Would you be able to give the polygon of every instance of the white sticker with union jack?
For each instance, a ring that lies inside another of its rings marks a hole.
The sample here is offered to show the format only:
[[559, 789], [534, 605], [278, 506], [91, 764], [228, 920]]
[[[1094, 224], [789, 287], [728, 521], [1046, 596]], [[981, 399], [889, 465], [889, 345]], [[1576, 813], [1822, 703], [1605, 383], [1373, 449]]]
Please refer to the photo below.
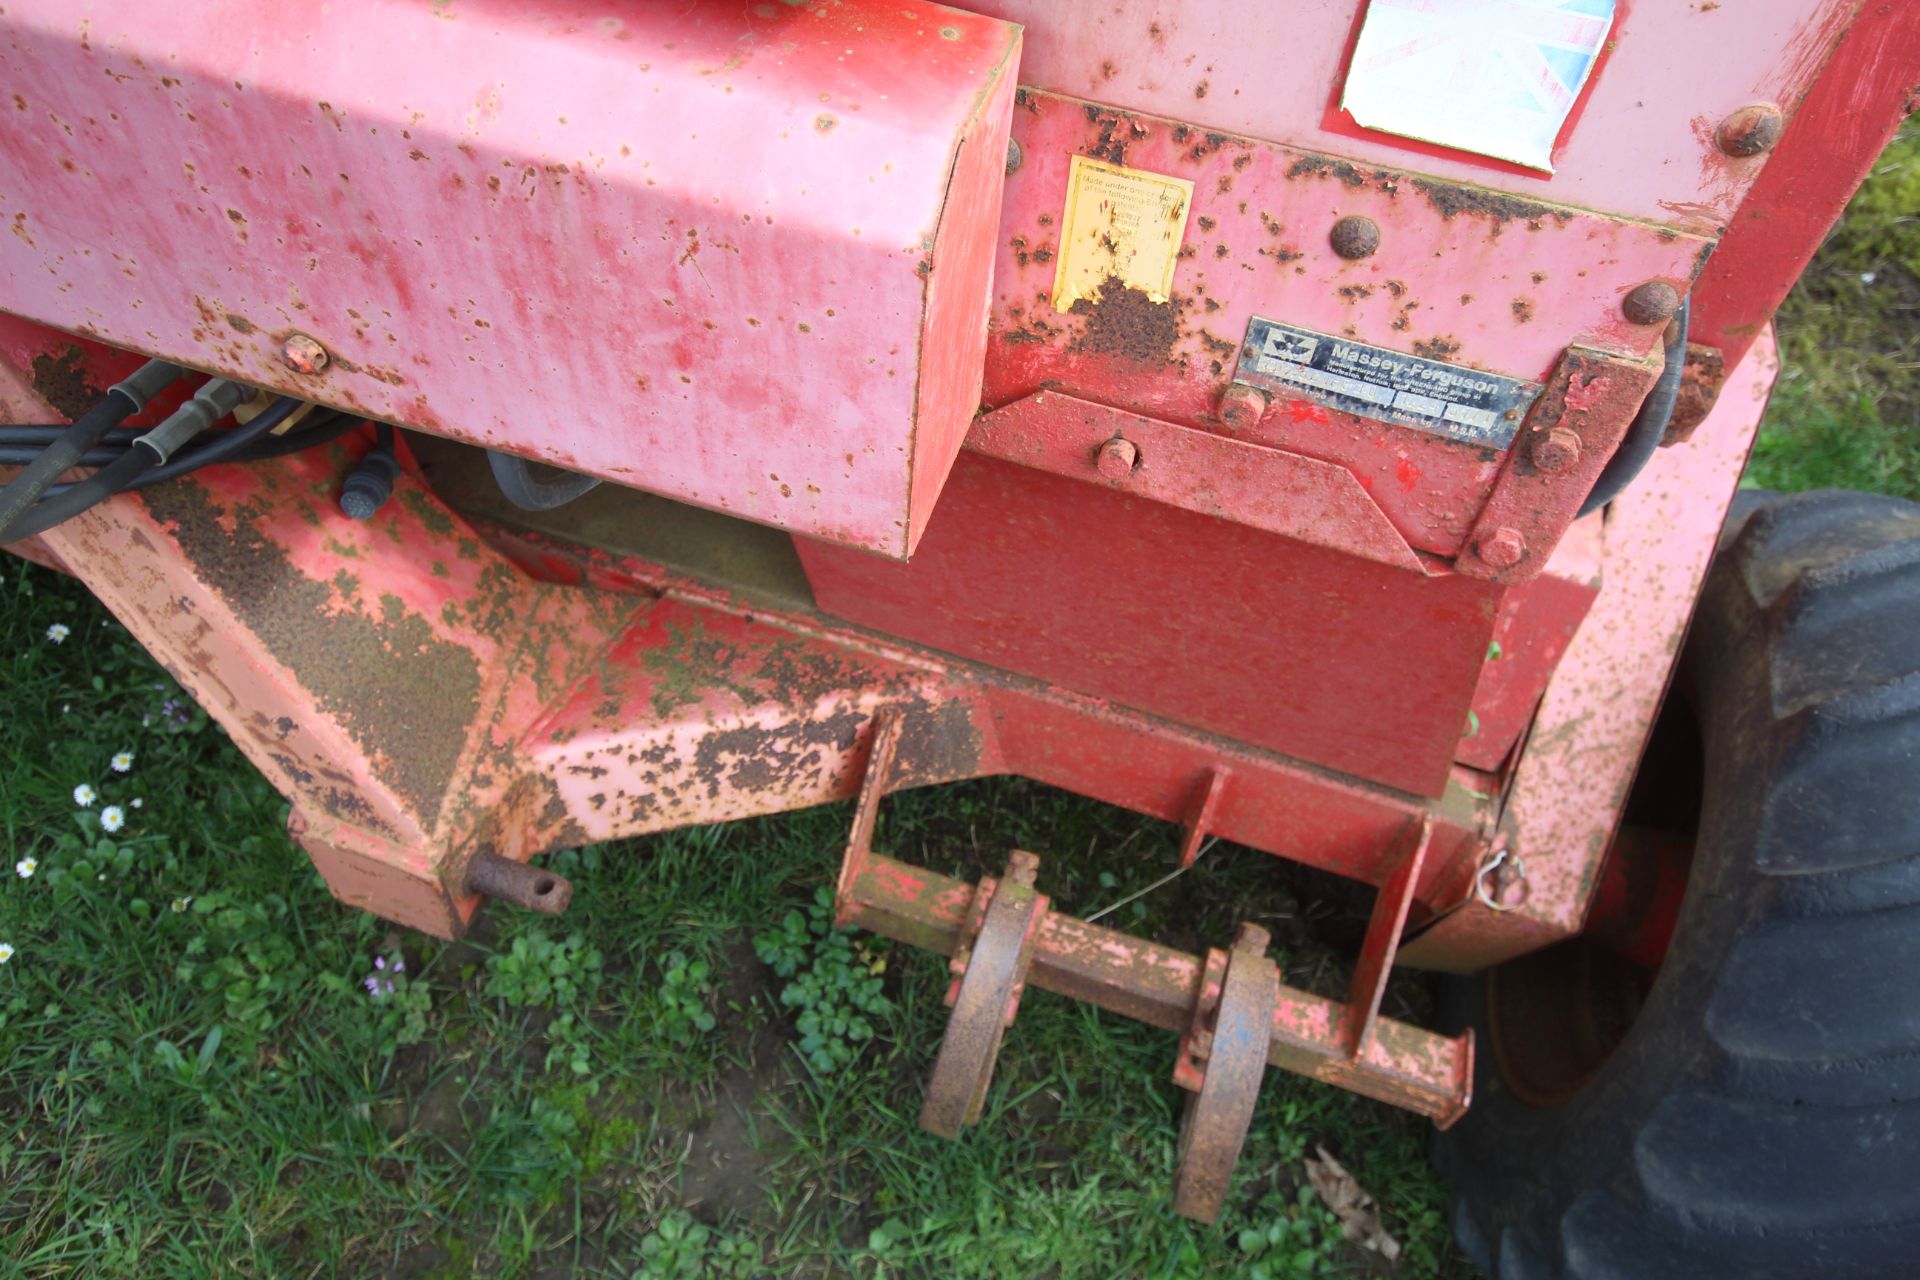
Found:
[[1348, 70], [1342, 104], [1359, 125], [1552, 172], [1552, 148], [1609, 35], [1615, 10], [1614, 0], [1371, 0]]

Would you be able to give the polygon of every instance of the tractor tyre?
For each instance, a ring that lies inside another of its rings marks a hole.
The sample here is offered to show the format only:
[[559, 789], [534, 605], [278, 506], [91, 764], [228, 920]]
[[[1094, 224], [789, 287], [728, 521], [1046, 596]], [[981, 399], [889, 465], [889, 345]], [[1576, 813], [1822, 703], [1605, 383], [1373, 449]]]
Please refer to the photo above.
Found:
[[[1435, 1141], [1435, 1159], [1452, 1192], [1454, 1233], [1470, 1259], [1495, 1280], [1920, 1276], [1920, 505], [1888, 498], [1832, 491], [1742, 502], [1702, 590], [1671, 708], [1697, 728], [1697, 821], [1684, 901], [1664, 959], [1652, 975], [1579, 938], [1450, 985], [1442, 1000], [1452, 1027], [1474, 1026], [1479, 1046], [1475, 1100], [1466, 1118]], [[1651, 753], [1634, 790], [1660, 783]]]

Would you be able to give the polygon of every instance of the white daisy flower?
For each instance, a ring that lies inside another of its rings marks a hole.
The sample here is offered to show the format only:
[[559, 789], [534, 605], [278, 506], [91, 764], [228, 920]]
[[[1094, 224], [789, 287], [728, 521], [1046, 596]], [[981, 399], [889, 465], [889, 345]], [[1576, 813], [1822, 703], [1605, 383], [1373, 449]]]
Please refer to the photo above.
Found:
[[114, 755], [111, 760], [111, 767], [114, 772], [124, 774], [131, 770], [134, 760], [134, 754], [129, 751], [122, 751]]
[[16, 874], [21, 878], [30, 878], [37, 872], [38, 861], [30, 856], [19, 861], [15, 865]]
[[45, 634], [47, 640], [55, 644], [63, 643], [71, 633], [70, 629], [66, 624], [56, 623], [49, 626]]
[[72, 795], [74, 802], [84, 808], [90, 807], [97, 797], [97, 793], [90, 785], [83, 783], [74, 788]]
[[135, 797], [129, 802], [131, 807], [137, 809], [143, 807], [144, 801], [142, 797]]
[[171, 910], [175, 913], [184, 913], [188, 908], [193, 900], [190, 896], [173, 898], [171, 905]]
[[109, 805], [102, 810], [100, 817], [102, 828], [109, 833], [117, 832], [124, 826], [125, 818], [124, 811], [118, 805]]
[[15, 953], [15, 948], [9, 943], [0, 942], [0, 964], [5, 964], [12, 958]]

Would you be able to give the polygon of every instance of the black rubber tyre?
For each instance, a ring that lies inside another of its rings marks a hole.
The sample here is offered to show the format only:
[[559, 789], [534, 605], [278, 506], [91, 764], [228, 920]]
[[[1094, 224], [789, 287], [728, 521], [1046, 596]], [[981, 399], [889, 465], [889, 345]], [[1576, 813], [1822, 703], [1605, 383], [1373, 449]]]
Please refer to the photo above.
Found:
[[[1826, 492], [1771, 499], [1746, 509], [1724, 539], [1695, 616], [1681, 677], [1699, 729], [1705, 781], [1687, 895], [1667, 957], [1610, 1057], [1558, 1100], [1523, 1102], [1484, 1046], [1470, 1114], [1435, 1143], [1435, 1158], [1454, 1193], [1454, 1231], [1469, 1257], [1496, 1279], [1920, 1276], [1920, 506], [1862, 494]], [[1489, 981], [1500, 1004], [1499, 972], [1452, 987], [1454, 1025], [1476, 1024], [1485, 1047]]]

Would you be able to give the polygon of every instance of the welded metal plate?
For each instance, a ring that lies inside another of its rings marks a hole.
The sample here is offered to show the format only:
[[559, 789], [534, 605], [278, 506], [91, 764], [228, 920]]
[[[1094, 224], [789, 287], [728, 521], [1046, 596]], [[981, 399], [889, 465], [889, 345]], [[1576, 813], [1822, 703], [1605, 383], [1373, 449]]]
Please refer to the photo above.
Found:
[[1500, 450], [1510, 445], [1522, 419], [1543, 385], [1456, 366], [1257, 317], [1251, 318], [1239, 358], [1235, 379], [1278, 395], [1301, 396], [1338, 410]]

